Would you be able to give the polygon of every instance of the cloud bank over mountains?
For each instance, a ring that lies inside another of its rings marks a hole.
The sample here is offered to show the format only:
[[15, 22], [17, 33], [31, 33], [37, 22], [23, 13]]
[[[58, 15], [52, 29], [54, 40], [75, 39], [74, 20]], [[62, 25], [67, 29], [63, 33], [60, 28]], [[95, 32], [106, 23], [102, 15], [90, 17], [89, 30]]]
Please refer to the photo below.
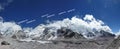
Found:
[[45, 34], [45, 30], [48, 32], [46, 33], [53, 34], [55, 35], [53, 36], [52, 36], [48, 39], [53, 39], [57, 38], [57, 30], [62, 28], [63, 27], [67, 28], [73, 31], [73, 32], [77, 32], [76, 33], [84, 35], [84, 37], [88, 38], [87, 37], [87, 34], [91, 33], [95, 35], [100, 35], [95, 32], [100, 32], [102, 30], [106, 32], [113, 33], [109, 26], [105, 25], [103, 21], [98, 19], [95, 19], [93, 16], [93, 15], [86, 14], [84, 18], [82, 19], [83, 18], [78, 18], [75, 16], [74, 16], [71, 18], [66, 18], [62, 20], [51, 22], [50, 22], [47, 24], [41, 24], [34, 28], [30, 27], [26, 28], [22, 27], [14, 22], [4, 22], [2, 17], [0, 17], [0, 33], [5, 36], [10, 36], [20, 31], [24, 32], [25, 35], [31, 38], [43, 36], [41, 35]]

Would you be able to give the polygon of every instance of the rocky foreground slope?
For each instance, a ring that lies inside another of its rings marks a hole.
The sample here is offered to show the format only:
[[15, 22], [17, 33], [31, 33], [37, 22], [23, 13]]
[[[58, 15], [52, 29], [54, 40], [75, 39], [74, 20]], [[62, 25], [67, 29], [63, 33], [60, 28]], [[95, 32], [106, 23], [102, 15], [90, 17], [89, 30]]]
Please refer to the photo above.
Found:
[[[21, 41], [11, 38], [1, 38], [0, 41], [1, 42], [0, 49], [118, 49], [120, 45], [119, 41], [120, 42], [118, 39], [108, 38], [102, 38], [98, 40], [94, 40], [80, 39], [76, 40], [78, 39], [64, 39], [49, 41], [51, 43], [44, 43], [44, 44], [39, 42], [42, 42], [40, 41]], [[4, 42], [5, 41], [7, 42]]]

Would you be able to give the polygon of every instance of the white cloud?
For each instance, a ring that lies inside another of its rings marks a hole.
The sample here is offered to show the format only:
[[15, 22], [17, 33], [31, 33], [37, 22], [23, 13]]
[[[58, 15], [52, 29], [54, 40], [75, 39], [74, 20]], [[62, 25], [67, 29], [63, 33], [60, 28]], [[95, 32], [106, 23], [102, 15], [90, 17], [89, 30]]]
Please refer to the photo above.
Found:
[[58, 15], [61, 15], [66, 13], [66, 11], [65, 11], [58, 13]]
[[120, 28], [119, 31], [115, 33], [116, 37], [114, 38], [118, 38], [120, 35]]
[[8, 4], [9, 3], [13, 2], [13, 0], [7, 0]]
[[0, 15], [0, 22], [3, 22], [3, 19]]
[[41, 17], [45, 17], [49, 15], [50, 14], [44, 14], [46, 15], [42, 15]]
[[22, 30], [21, 26], [20, 26], [13, 22], [1, 22], [0, 24], [0, 28], [1, 34], [3, 34], [5, 36], [10, 36], [15, 33], [19, 31], [20, 30]]
[[50, 14], [52, 15], [48, 15], [47, 18], [49, 18], [55, 16], [55, 14]]
[[[70, 19], [68, 18], [64, 19], [60, 21], [55, 21], [45, 25], [43, 24], [38, 26], [33, 30], [37, 30], [38, 31], [34, 31], [30, 32], [33, 33], [37, 35], [42, 35], [43, 34], [43, 30], [46, 28], [52, 28], [50, 29], [49, 29], [49, 33], [57, 32], [57, 29], [60, 29], [62, 27], [66, 27], [74, 31], [75, 32], [83, 34], [85, 37], [87, 33], [90, 32], [94, 33], [95, 31], [94, 30], [98, 31], [98, 32], [102, 30], [104, 30], [104, 31], [112, 33], [111, 28], [110, 30], [109, 26], [103, 24], [105, 23], [100, 20], [94, 18], [93, 15], [85, 15], [85, 17], [83, 19], [79, 18], [78, 18], [75, 16]], [[32, 34], [31, 33], [31, 35], [32, 35]], [[57, 35], [56, 34], [56, 36], [57, 36]], [[53, 36], [53, 38], [54, 38], [54, 37]], [[51, 39], [52, 39], [52, 38], [51, 37]]]
[[75, 9], [71, 9], [67, 11], [68, 13], [71, 12], [75, 11]]
[[36, 21], [35, 19], [33, 20], [29, 20], [31, 21], [25, 22], [28, 24], [33, 22]]
[[3, 11], [6, 5], [7, 7], [11, 2], [12, 4], [13, 0], [6, 0], [6, 2], [4, 2], [0, 3], [0, 13], [2, 9]]
[[0, 17], [0, 34], [3, 34], [5, 36], [10, 36], [19, 31], [20, 30], [22, 30], [21, 26], [18, 25], [14, 22], [3, 22], [3, 18], [1, 17]]
[[0, 3], [0, 11], [4, 9]]
[[50, 20], [46, 20], [46, 23], [51, 23]]
[[95, 21], [95, 17], [94, 19], [93, 15], [86, 15], [84, 18], [84, 20]]
[[23, 20], [17, 23], [20, 24], [28, 21], [28, 19], [24, 19], [26, 20]]

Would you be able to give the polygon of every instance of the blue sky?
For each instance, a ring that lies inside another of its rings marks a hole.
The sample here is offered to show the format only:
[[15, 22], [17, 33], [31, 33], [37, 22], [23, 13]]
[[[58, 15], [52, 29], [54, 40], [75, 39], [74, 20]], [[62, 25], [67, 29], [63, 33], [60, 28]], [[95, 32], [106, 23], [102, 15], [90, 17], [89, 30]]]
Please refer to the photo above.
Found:
[[[48, 20], [52, 21], [55, 20], [61, 20], [65, 18], [70, 18], [74, 16], [75, 15], [79, 15], [79, 17], [83, 18], [85, 14], [92, 14], [96, 19], [100, 19], [101, 20], [110, 27], [113, 31], [113, 32], [117, 32], [120, 28], [120, 9], [119, 11], [120, 7], [120, 0], [0, 0], [0, 17], [1, 15], [4, 19], [4, 21], [15, 21], [16, 23], [24, 20], [31, 21], [33, 20], [35, 22], [28, 23], [30, 22], [26, 23], [24, 23], [18, 24], [24, 27], [35, 27], [41, 23], [45, 23]], [[53, 16], [48, 18], [46, 17], [42, 17], [40, 16], [46, 15], [48, 15], [46, 14], [51, 15]], [[57, 14], [61, 12], [63, 12], [62, 16]], [[69, 10], [74, 10], [70, 12], [65, 12]]]

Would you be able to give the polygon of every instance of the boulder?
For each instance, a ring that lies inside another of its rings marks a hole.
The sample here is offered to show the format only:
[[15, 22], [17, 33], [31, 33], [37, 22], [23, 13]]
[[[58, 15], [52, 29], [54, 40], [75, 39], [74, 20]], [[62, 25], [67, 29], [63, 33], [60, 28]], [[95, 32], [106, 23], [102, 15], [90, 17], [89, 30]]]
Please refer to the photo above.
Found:
[[1, 45], [9, 45], [11, 44], [6, 41], [3, 41], [2, 40]]

